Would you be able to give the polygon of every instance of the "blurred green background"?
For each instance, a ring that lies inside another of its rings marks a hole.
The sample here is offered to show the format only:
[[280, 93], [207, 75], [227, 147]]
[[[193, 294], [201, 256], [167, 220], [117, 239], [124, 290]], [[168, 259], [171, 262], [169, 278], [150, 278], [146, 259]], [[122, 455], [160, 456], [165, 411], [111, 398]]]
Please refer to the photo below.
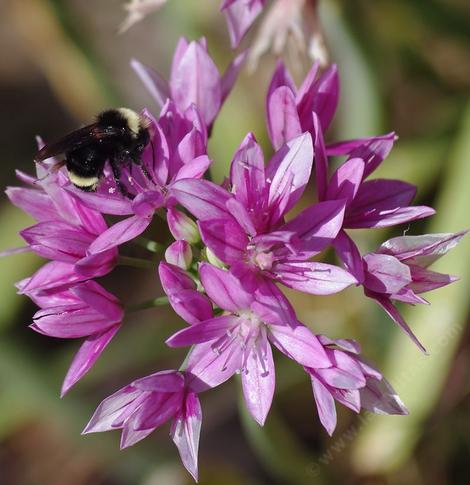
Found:
[[[200, 484], [337, 484], [468, 484], [470, 473], [470, 334], [468, 326], [470, 283], [470, 240], [467, 236], [460, 246], [438, 263], [434, 269], [462, 276], [459, 282], [429, 295], [429, 307], [402, 309], [407, 319], [431, 355], [426, 357], [355, 287], [335, 296], [321, 298], [290, 293], [301, 319], [319, 333], [360, 340], [364, 356], [381, 368], [410, 409], [410, 416], [380, 418], [355, 414], [338, 406], [339, 422], [333, 438], [329, 438], [318, 422], [309, 381], [299, 368], [284, 359], [278, 359], [276, 400], [265, 428], [261, 429], [239, 407], [239, 384], [234, 380], [202, 397], [204, 417], [200, 451]], [[418, 186], [418, 202], [435, 206], [439, 212], [430, 220], [387, 231], [355, 232], [363, 251], [372, 250], [383, 239], [404, 233], [449, 232], [470, 227], [470, 4], [465, 0], [321, 0], [321, 19], [331, 59], [339, 64], [341, 79], [341, 106], [328, 137], [337, 139], [396, 131], [401, 138], [379, 172], [381, 177], [402, 178]], [[124, 453], [118, 450], [119, 434], [79, 435], [99, 401], [133, 379], [157, 370], [178, 366], [185, 352], [166, 349], [162, 341], [181, 325], [169, 309], [161, 308], [132, 315], [91, 372], [61, 401], [58, 396], [61, 383], [78, 342], [49, 339], [27, 329], [35, 308], [26, 298], [17, 296], [12, 283], [28, 275], [42, 263], [35, 257], [23, 254], [0, 259], [0, 485], [140, 485], [192, 483], [179, 461], [166, 426]], [[0, 5], [0, 105], [1, 187], [15, 184], [14, 168], [32, 172], [36, 134], [50, 141], [86, 122], [101, 109], [112, 106], [157, 109], [128, 64], [133, 56], [167, 75], [176, 41], [182, 34], [192, 38], [207, 35], [210, 51], [222, 71], [232, 58], [224, 21], [218, 10], [219, 0], [169, 0], [167, 6], [119, 37], [115, 31], [124, 17], [121, 0], [4, 0]], [[215, 162], [213, 176], [221, 181], [234, 150], [246, 133], [253, 130], [269, 154], [264, 122], [264, 96], [275, 61], [267, 55], [253, 75], [244, 72], [215, 126], [209, 149]], [[103, 284], [127, 302], [137, 302], [161, 293], [154, 270], [118, 269]], [[0, 250], [22, 244], [16, 232], [32, 222], [3, 198], [0, 208]], [[165, 231], [156, 224], [148, 235], [164, 241]]]

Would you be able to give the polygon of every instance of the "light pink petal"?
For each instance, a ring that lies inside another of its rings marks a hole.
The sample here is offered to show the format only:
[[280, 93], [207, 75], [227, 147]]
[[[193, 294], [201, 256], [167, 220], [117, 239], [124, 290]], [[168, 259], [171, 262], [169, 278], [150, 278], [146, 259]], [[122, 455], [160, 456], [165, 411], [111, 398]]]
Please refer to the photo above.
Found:
[[303, 366], [315, 368], [323, 368], [330, 367], [331, 363], [323, 347], [320, 343], [317, 338], [308, 328], [301, 324], [293, 328], [290, 326], [270, 325], [269, 330], [269, 339], [280, 351]]
[[172, 307], [178, 315], [190, 324], [195, 324], [212, 318], [213, 314], [211, 301], [204, 295], [196, 290], [182, 290], [175, 293], [169, 294], [169, 300]]
[[88, 305], [105, 316], [115, 321], [118, 321], [122, 319], [124, 314], [123, 310], [119, 301], [114, 295], [107, 291], [100, 285], [94, 281], [91, 280], [75, 286], [70, 289], [71, 293]]
[[268, 128], [269, 136], [275, 150], [279, 149], [286, 143], [303, 133], [295, 101], [295, 96], [291, 89], [285, 86], [280, 86], [270, 95], [267, 108]]
[[65, 377], [61, 391], [61, 398], [90, 370], [116, 333], [120, 330], [120, 325], [116, 325], [101, 333], [88, 337], [80, 347], [73, 360]]
[[123, 410], [142, 394], [142, 392], [130, 386], [126, 386], [104, 400], [98, 407], [82, 433], [83, 434], [107, 431], [115, 429], [112, 425], [115, 420], [122, 414]]
[[196, 345], [192, 350], [189, 357], [186, 372], [188, 376], [190, 389], [196, 392], [201, 392], [219, 385], [232, 377], [236, 372], [240, 370], [242, 363], [242, 352], [241, 347], [238, 341], [234, 340], [220, 351], [214, 347], [214, 342], [209, 342]]
[[216, 267], [207, 263], [202, 263], [199, 269], [199, 273], [202, 284], [207, 294], [214, 302], [218, 306], [222, 309], [232, 312], [237, 312], [238, 310], [249, 309], [254, 297], [244, 290], [241, 283], [234, 275], [227, 271]]
[[133, 214], [133, 212], [130, 200], [119, 195], [106, 193], [94, 192], [85, 192], [76, 188], [71, 186], [66, 188], [67, 192], [73, 197], [78, 199], [88, 207], [104, 214], [119, 215], [128, 215]]
[[37, 291], [42, 291], [75, 283], [83, 279], [83, 277], [75, 273], [73, 264], [65, 263], [57, 261], [52, 261], [43, 266], [29, 279], [27, 283], [20, 288], [19, 294], [28, 294], [28, 292]]
[[194, 393], [189, 393], [186, 397], [183, 410], [173, 421], [170, 433], [173, 441], [177, 447], [183, 464], [188, 471], [197, 483], [198, 477], [198, 452], [200, 435], [202, 420], [202, 412], [198, 396]]
[[330, 436], [332, 435], [336, 427], [337, 422], [337, 418], [335, 404], [333, 397], [326, 387], [318, 378], [311, 376], [313, 392], [315, 400], [320, 421]]
[[417, 293], [421, 293], [433, 290], [445, 286], [458, 280], [459, 278], [455, 276], [435, 272], [425, 268], [422, 268], [418, 266], [410, 265], [412, 281], [407, 287]]
[[342, 350], [355, 354], [360, 354], [360, 348], [359, 344], [355, 341], [351, 339], [332, 339], [326, 336], [322, 335], [317, 335], [318, 338], [322, 345], [327, 346], [334, 346], [339, 348]]
[[132, 386], [143, 391], [160, 392], [178, 392], [183, 390], [184, 386], [184, 377], [180, 372], [173, 370], [165, 370], [143, 377], [132, 382]]
[[166, 294], [170, 295], [174, 293], [177, 293], [182, 290], [196, 290], [196, 285], [192, 278], [182, 269], [174, 265], [161, 261], [158, 268], [159, 275], [161, 283]]
[[90, 246], [88, 249], [88, 254], [97, 254], [108, 250], [133, 239], [143, 233], [149, 225], [152, 219], [147, 217], [132, 216], [117, 223], [112, 226], [98, 237]]
[[163, 107], [166, 101], [169, 97], [169, 87], [167, 82], [155, 71], [149, 67], [135, 59], [131, 59], [130, 65], [133, 69], [144, 85], [151, 96], [160, 107]]
[[366, 409], [377, 414], [387, 415], [390, 414], [407, 415], [408, 411], [398, 395], [388, 382], [383, 377], [381, 380], [369, 378], [366, 386], [360, 390], [361, 406]]
[[275, 273], [280, 282], [291, 288], [308, 293], [318, 295], [327, 295], [339, 292], [351, 285], [357, 283], [355, 277], [343, 269], [333, 265], [323, 263], [311, 262], [289, 262], [275, 266]]
[[228, 200], [226, 205], [228, 210], [234, 218], [247, 234], [251, 236], [256, 236], [257, 230], [251, 217], [244, 205], [234, 198]]
[[175, 393], [165, 393], [165, 397], [153, 403], [153, 396], [148, 399], [139, 410], [138, 413], [135, 413], [132, 420], [132, 427], [135, 431], [154, 430], [176, 415], [176, 414], [180, 408], [183, 396], [183, 392], [182, 391]]
[[262, 11], [265, 0], [253, 0], [248, 2], [245, 0], [225, 0], [222, 5], [221, 8], [225, 16], [229, 33], [232, 48], [236, 48], [259, 14]]
[[456, 233], [438, 234], [429, 234], [417, 236], [403, 236], [390, 239], [381, 245], [377, 252], [396, 256], [397, 258], [410, 264], [427, 267], [444, 255], [450, 250], [455, 247], [464, 235], [468, 232], [466, 231]]
[[325, 200], [328, 186], [328, 160], [325, 147], [324, 138], [319, 118], [314, 111], [312, 114], [312, 134], [314, 149], [314, 160], [318, 197], [319, 201]]
[[210, 158], [205, 155], [203, 155], [195, 158], [181, 167], [175, 177], [175, 181], [183, 179], [200, 179], [208, 169], [212, 162]]
[[34, 189], [15, 187], [8, 187], [5, 192], [12, 204], [18, 207], [38, 221], [45, 221], [59, 218], [59, 215], [52, 201], [48, 195], [42, 191]]
[[242, 383], [245, 402], [250, 413], [259, 425], [263, 426], [270, 409], [274, 395], [275, 385], [275, 370], [271, 348], [268, 342], [258, 344], [259, 348], [250, 352], [246, 360], [246, 365], [242, 372]]
[[402, 263], [396, 258], [389, 255], [369, 253], [364, 256], [365, 272], [365, 278], [364, 285], [371, 290], [375, 292], [392, 294], [398, 292], [412, 281], [410, 270], [408, 266]]

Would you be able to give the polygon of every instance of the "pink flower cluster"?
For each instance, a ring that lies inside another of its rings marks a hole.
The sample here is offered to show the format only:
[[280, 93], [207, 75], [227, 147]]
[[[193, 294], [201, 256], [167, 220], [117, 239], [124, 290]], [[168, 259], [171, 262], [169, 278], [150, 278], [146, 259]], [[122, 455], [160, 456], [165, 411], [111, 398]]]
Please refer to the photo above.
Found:
[[[157, 120], [147, 111], [152, 138], [143, 155], [141, 165], [123, 169], [121, 179], [126, 195], [119, 191], [111, 173], [107, 171], [96, 192], [86, 193], [72, 187], [64, 171], [52, 172], [53, 160], [38, 168], [37, 179], [19, 172], [18, 177], [30, 187], [7, 189], [11, 202], [35, 218], [38, 223], [20, 232], [29, 249], [50, 261], [32, 276], [18, 283], [18, 289], [40, 307], [30, 327], [54, 338], [85, 338], [64, 380], [63, 395], [89, 370], [121, 326], [125, 313], [122, 303], [93, 279], [111, 272], [119, 260], [117, 247], [142, 235], [156, 213], [164, 215], [175, 241], [169, 242], [157, 271], [169, 303], [187, 325], [165, 341], [171, 347], [191, 347], [181, 369], [162, 371], [134, 381], [103, 401], [85, 429], [85, 433], [121, 429], [123, 449], [137, 442], [171, 419], [171, 434], [186, 468], [197, 480], [197, 455], [202, 416], [199, 393], [212, 389], [239, 373], [246, 405], [253, 418], [262, 426], [269, 412], [275, 388], [274, 348], [301, 366], [311, 380], [319, 419], [330, 435], [336, 427], [335, 400], [357, 412], [364, 408], [376, 413], [407, 414], [405, 407], [383, 375], [359, 356], [359, 344], [350, 340], [335, 340], [316, 334], [296, 317], [296, 312], [280, 288], [286, 287], [313, 295], [330, 295], [353, 285], [363, 286], [365, 296], [375, 300], [423, 350], [393, 303], [427, 303], [419, 294], [453, 282], [453, 277], [428, 270], [429, 265], [455, 246], [464, 233], [397, 237], [384, 242], [375, 252], [362, 255], [353, 239], [354, 228], [370, 229], [408, 223], [434, 214], [430, 207], [411, 205], [417, 189], [402, 181], [370, 178], [392, 149], [396, 136], [392, 134], [325, 145], [324, 135], [334, 116], [338, 102], [339, 82], [335, 65], [320, 74], [315, 64], [298, 89], [283, 64], [279, 63], [271, 81], [266, 100], [268, 133], [275, 151], [267, 163], [253, 133], [248, 134], [234, 154], [228, 178], [221, 186], [203, 178], [211, 162], [206, 151], [212, 126], [243, 65], [244, 53], [234, 60], [223, 76], [208, 54], [205, 40], [189, 42], [183, 38], [176, 48], [169, 83], [151, 69], [133, 60], [133, 66], [162, 110]], [[319, 201], [290, 216], [305, 192], [315, 190]], [[319, 262], [317, 257], [330, 247], [337, 253], [339, 265]], [[242, 2], [238, 0], [222, 4], [229, 18]], [[252, 0], [247, 16], [254, 16], [265, 2]], [[108, 227], [102, 214], [121, 216], [120, 220]], [[329, 165], [332, 155], [343, 159], [334, 172]], [[234, 43], [244, 29], [233, 27]]]

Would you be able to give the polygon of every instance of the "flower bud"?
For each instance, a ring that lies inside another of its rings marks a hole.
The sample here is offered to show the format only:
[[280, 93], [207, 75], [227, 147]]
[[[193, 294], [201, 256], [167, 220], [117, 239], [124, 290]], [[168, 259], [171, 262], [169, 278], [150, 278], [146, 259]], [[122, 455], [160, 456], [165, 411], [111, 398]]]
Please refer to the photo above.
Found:
[[186, 241], [180, 240], [173, 243], [168, 247], [165, 253], [165, 258], [168, 263], [175, 265], [185, 270], [189, 269], [191, 265], [193, 257], [192, 252], [190, 245]]
[[171, 232], [174, 238], [178, 240], [184, 240], [191, 244], [197, 244], [200, 240], [200, 235], [196, 223], [189, 217], [180, 211], [173, 208], [169, 208], [167, 214], [167, 221]]
[[210, 250], [209, 246], [205, 248], [206, 257], [209, 263], [219, 268], [224, 268], [227, 266]]

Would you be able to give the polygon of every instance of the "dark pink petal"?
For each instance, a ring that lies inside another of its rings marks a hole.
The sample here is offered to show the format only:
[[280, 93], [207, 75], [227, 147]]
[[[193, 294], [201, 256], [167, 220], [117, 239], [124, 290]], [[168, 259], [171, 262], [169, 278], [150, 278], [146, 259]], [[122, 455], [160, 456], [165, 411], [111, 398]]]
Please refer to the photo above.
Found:
[[166, 340], [166, 344], [171, 347], [182, 347], [214, 340], [223, 336], [239, 323], [239, 318], [231, 315], [217, 317], [204, 321], [183, 329], [176, 333]]
[[410, 270], [408, 266], [402, 263], [396, 258], [389, 255], [369, 253], [364, 256], [365, 276], [364, 285], [374, 292], [392, 294], [398, 292], [412, 281]]
[[321, 377], [322, 381], [332, 387], [344, 389], [358, 389], [365, 386], [366, 381], [360, 366], [356, 358], [340, 350], [332, 349], [327, 349], [327, 353], [333, 365], [334, 366], [326, 369], [316, 369], [315, 371], [317, 375]]
[[362, 258], [358, 248], [354, 242], [343, 229], [341, 230], [332, 244], [341, 259], [345, 265], [347, 270], [357, 279], [358, 283], [362, 283], [364, 279], [364, 271]]
[[199, 269], [199, 273], [202, 284], [207, 294], [214, 302], [218, 306], [223, 309], [231, 312], [235, 312], [239, 310], [249, 309], [254, 297], [243, 289], [242, 284], [234, 275], [227, 271], [206, 263], [202, 263]]
[[314, 111], [312, 114], [312, 135], [314, 150], [314, 158], [316, 179], [318, 196], [319, 201], [325, 201], [328, 184], [328, 160], [325, 147], [323, 134], [319, 118]]
[[193, 41], [187, 47], [183, 55], [173, 65], [170, 81], [170, 89], [172, 97], [178, 109], [183, 112], [193, 104], [198, 108], [207, 126], [212, 123], [220, 108], [222, 99], [221, 84], [221, 78], [218, 70], [213, 61], [208, 54], [206, 48], [199, 43]]
[[307, 90], [307, 86], [303, 87], [301, 93], [302, 95], [297, 104], [299, 115], [302, 125], [303, 131], [312, 131], [313, 127], [312, 112], [316, 113], [320, 122], [322, 131], [325, 132], [331, 123], [337, 107], [339, 96], [339, 82], [337, 69], [336, 65], [331, 65]]
[[323, 263], [311, 262], [290, 262], [276, 265], [275, 273], [280, 282], [291, 288], [308, 293], [318, 295], [327, 295], [336, 293], [357, 282], [353, 275], [343, 269], [333, 265]]
[[197, 463], [199, 442], [202, 419], [202, 412], [198, 396], [194, 393], [190, 393], [186, 396], [183, 408], [173, 421], [170, 433], [173, 441], [177, 447], [183, 464], [188, 471], [197, 483], [198, 477], [198, 470]]
[[409, 264], [425, 267], [429, 266], [457, 245], [460, 240], [468, 231], [463, 231], [458, 233], [436, 234], [429, 234], [417, 236], [403, 236], [390, 239], [381, 245], [377, 252], [386, 254], [390, 254]]
[[244, 66], [248, 53], [248, 48], [236, 56], [229, 65], [223, 75], [221, 82], [221, 88], [222, 102], [224, 102], [230, 93], [238, 77], [240, 72]]
[[359, 413], [361, 409], [360, 394], [360, 389], [344, 389], [328, 388], [335, 400], [357, 413]]
[[242, 383], [245, 402], [250, 413], [259, 425], [263, 426], [270, 409], [274, 395], [275, 385], [275, 370], [271, 347], [266, 340], [264, 343], [259, 343], [257, 349], [253, 349], [249, 354], [246, 360], [246, 365], [242, 372]]
[[152, 402], [152, 397], [147, 400], [134, 416], [132, 427], [135, 431], [154, 430], [176, 415], [182, 405], [183, 392], [182, 391], [175, 393], [165, 393], [165, 397], [157, 402]]
[[225, 0], [222, 4], [221, 9], [225, 16], [229, 33], [232, 48], [236, 48], [250, 27], [262, 10], [265, 0], [255, 0], [248, 2], [244, 0]]
[[273, 92], [269, 98], [267, 107], [268, 129], [269, 136], [275, 150], [280, 149], [285, 143], [302, 134], [303, 131], [301, 125], [295, 102], [295, 95], [289, 87], [285, 86], [280, 86]]
[[132, 426], [132, 422], [135, 418], [135, 415], [134, 415], [124, 424], [121, 436], [120, 445], [120, 450], [125, 449], [133, 445], [142, 440], [152, 433], [155, 430], [152, 428], [144, 430], [135, 430]]
[[429, 302], [423, 298], [417, 295], [412, 289], [406, 287], [401, 289], [396, 293], [390, 296], [390, 300], [398, 301], [412, 305], [421, 304], [429, 304]]
[[289, 301], [272, 280], [265, 278], [259, 278], [254, 294], [255, 301], [252, 303], [251, 308], [259, 317], [263, 321], [270, 324], [279, 325], [289, 325], [293, 327], [297, 326], [297, 318], [294, 310]]
[[165, 260], [169, 263], [177, 266], [184, 270], [189, 270], [193, 259], [193, 255], [191, 247], [188, 242], [180, 240], [182, 241], [175, 241], [166, 249], [165, 254]]
[[135, 59], [131, 59], [130, 65], [133, 69], [157, 104], [162, 108], [169, 97], [169, 87], [167, 82], [155, 71], [149, 67]]
[[18, 207], [38, 221], [40, 222], [59, 218], [58, 213], [52, 201], [48, 195], [40, 190], [16, 187], [8, 187], [5, 192], [12, 204]]
[[315, 400], [320, 421], [330, 436], [332, 435], [336, 427], [337, 419], [334, 399], [330, 392], [327, 388], [318, 378], [311, 376], [313, 392]]
[[335, 239], [342, 226], [345, 208], [345, 200], [339, 200], [337, 201], [325, 201], [311, 206], [304, 210], [292, 220], [283, 226], [281, 230], [295, 233], [298, 241], [292, 240], [292, 246], [294, 249], [310, 251], [316, 253], [321, 251]]
[[184, 377], [180, 372], [172, 370], [166, 370], [155, 373], [132, 382], [132, 386], [143, 391], [160, 392], [178, 392], [183, 390], [184, 384]]
[[387, 381], [383, 377], [381, 380], [369, 378], [366, 386], [360, 390], [361, 402], [362, 407], [377, 414], [390, 414], [407, 415], [409, 412], [395, 391]]
[[116, 325], [101, 333], [93, 335], [85, 340], [76, 354], [70, 366], [62, 386], [61, 393], [62, 398], [91, 368], [95, 363], [116, 333], [120, 330], [120, 325]]
[[[390, 133], [386, 135], [369, 137], [357, 139], [346, 140], [329, 144], [328, 144], [326, 148], [328, 156], [342, 156], [350, 154], [355, 150], [362, 148], [362, 149], [370, 163], [371, 157], [375, 151], [371, 144], [374, 142], [387, 141], [391, 139], [393, 141], [397, 139], [396, 133]], [[379, 155], [385, 159], [388, 153], [385, 148], [378, 144], [376, 145], [379, 149], [376, 155]]]
[[206, 155], [202, 155], [192, 159], [192, 160], [181, 167], [175, 177], [175, 181], [183, 179], [200, 179], [208, 169], [212, 162]]
[[[318, 74], [319, 64], [318, 62], [314, 62], [311, 67], [304, 80], [298, 90], [296, 97], [296, 104], [307, 104], [308, 100], [311, 95], [312, 87]], [[295, 88], [292, 90], [295, 91]]]
[[159, 191], [155, 190], [150, 190], [143, 192], [139, 193], [132, 201], [132, 208], [135, 215], [144, 218], [150, 218], [154, 215], [155, 210], [163, 206], [164, 202], [164, 198], [163, 194]]
[[199, 229], [203, 242], [212, 250], [215, 255], [225, 263], [230, 264], [240, 261], [244, 257], [249, 240], [241, 226], [233, 218], [226, 218], [222, 219], [215, 219], [199, 222]]
[[231, 163], [230, 176], [232, 187], [232, 191], [237, 199], [248, 209], [256, 210], [264, 205], [266, 201], [267, 191], [263, 153], [253, 134], [249, 133], [245, 138], [237, 150]]
[[418, 266], [410, 265], [409, 267], [411, 271], [412, 282], [407, 286], [416, 293], [421, 293], [433, 290], [445, 286], [458, 280], [459, 278], [455, 276], [435, 272], [425, 268], [422, 268]]
[[83, 277], [76, 273], [75, 273], [73, 264], [65, 263], [57, 261], [52, 261], [41, 267], [28, 281], [19, 291], [20, 294], [27, 294], [34, 291], [42, 291], [73, 284], [84, 279]]
[[159, 265], [158, 270], [161, 283], [166, 294], [170, 295], [178, 292], [182, 290], [196, 290], [196, 285], [193, 279], [182, 269], [162, 261]]
[[401, 314], [388, 298], [375, 294], [370, 295], [370, 294], [365, 293], [374, 299], [385, 311], [394, 322], [405, 332], [424, 354], [427, 354], [426, 350], [423, 346], [419, 341], [403, 318]]
[[198, 219], [203, 220], [224, 217], [228, 214], [226, 207], [226, 202], [232, 196], [221, 187], [211, 182], [204, 180], [187, 179], [183, 180], [179, 180], [170, 187], [170, 192], [182, 206], [183, 206]]
[[119, 195], [106, 193], [94, 192], [85, 192], [74, 187], [67, 187], [66, 189], [70, 194], [72, 196], [78, 199], [88, 207], [104, 214], [119, 215], [131, 215], [133, 212], [130, 200]]
[[196, 392], [201, 392], [219, 385], [232, 377], [236, 372], [240, 370], [242, 363], [242, 350], [240, 344], [237, 340], [232, 340], [228, 346], [223, 347], [221, 351], [214, 347], [214, 342], [209, 342], [196, 345], [191, 351], [186, 370], [188, 377], [190, 389]]
[[327, 199], [332, 200], [345, 199], [348, 205], [353, 200], [356, 195], [362, 181], [365, 165], [363, 160], [358, 158], [350, 158], [335, 171], [328, 186], [326, 197]]
[[71, 288], [71, 293], [95, 310], [114, 321], [120, 321], [123, 317], [124, 312], [118, 299], [112, 294], [107, 291], [100, 285], [94, 281], [87, 281]]
[[[313, 148], [311, 135], [308, 133], [304, 133], [286, 144], [276, 153], [267, 166], [266, 173], [267, 177], [272, 181], [269, 190], [269, 202], [273, 209], [275, 215], [273, 222], [277, 221], [285, 213], [291, 209], [300, 198], [309, 180], [313, 161]], [[278, 201], [283, 199], [282, 194], [286, 193], [288, 197], [282, 207], [277, 207]]]
[[369, 214], [356, 217], [351, 217], [347, 216], [345, 219], [344, 227], [349, 228], [371, 228], [388, 227], [413, 221], [432, 216], [435, 214], [435, 210], [426, 206], [413, 206], [382, 211], [381, 212], [373, 211]]
[[191, 324], [195, 324], [209, 319], [213, 317], [212, 305], [208, 298], [201, 293], [195, 290], [182, 290], [176, 293], [169, 294], [169, 302], [177, 314], [187, 322]]
[[83, 277], [91, 278], [105, 275], [114, 269], [117, 263], [118, 252], [116, 248], [112, 248], [112, 249], [99, 253], [86, 256], [78, 261], [74, 266], [75, 272]]
[[276, 64], [276, 68], [273, 74], [268, 90], [267, 98], [266, 99], [266, 103], [269, 103], [269, 100], [272, 95], [279, 87], [283, 86], [287, 87], [295, 94], [297, 90], [294, 82], [291, 76], [282, 60], [278, 60]]
[[152, 219], [148, 217], [133, 216], [116, 223], [98, 237], [90, 246], [88, 249], [88, 254], [95, 254], [103, 252], [129, 241], [143, 233], [149, 225]]
[[125, 409], [129, 405], [141, 395], [141, 391], [137, 390], [131, 386], [126, 386], [104, 400], [98, 407], [82, 433], [83, 434], [107, 431], [114, 429], [113, 423]]
[[119, 322], [104, 317], [95, 311], [87, 307], [73, 306], [65, 306], [52, 309], [44, 309], [37, 311], [33, 318], [34, 323], [29, 327], [38, 332], [52, 337], [63, 338], [79, 338], [103, 332]]
[[226, 205], [228, 210], [244, 231], [251, 236], [256, 236], [257, 230], [251, 217], [244, 205], [236, 199], [234, 198], [228, 200]]
[[308, 328], [299, 323], [296, 327], [276, 325], [269, 326], [269, 339], [280, 351], [303, 366], [315, 368], [323, 368], [330, 367], [331, 363], [323, 347], [320, 343], [317, 338]]

